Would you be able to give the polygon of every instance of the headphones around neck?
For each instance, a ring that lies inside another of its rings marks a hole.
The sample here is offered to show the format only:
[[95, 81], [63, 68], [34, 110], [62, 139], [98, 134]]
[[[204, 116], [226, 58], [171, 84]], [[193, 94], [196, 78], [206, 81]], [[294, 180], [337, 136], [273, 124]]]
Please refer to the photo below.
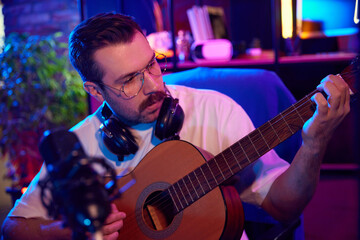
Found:
[[[124, 156], [137, 153], [138, 145], [135, 138], [131, 133], [127, 125], [120, 121], [113, 113], [109, 106], [105, 103], [101, 111], [102, 117], [106, 120], [101, 124], [100, 129], [102, 132], [102, 138], [105, 145], [110, 151], [118, 156], [119, 160], [122, 160]], [[179, 104], [179, 100], [174, 98], [169, 95], [164, 100], [157, 119], [155, 129], [155, 136], [161, 140], [166, 140], [179, 139], [179, 133], [182, 127], [184, 119], [184, 112]]]

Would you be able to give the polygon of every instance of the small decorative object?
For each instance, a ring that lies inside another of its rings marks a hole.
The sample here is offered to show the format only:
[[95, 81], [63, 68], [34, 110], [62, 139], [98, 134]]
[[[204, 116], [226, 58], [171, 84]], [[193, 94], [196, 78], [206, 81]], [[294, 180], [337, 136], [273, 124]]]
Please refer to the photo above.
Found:
[[179, 30], [178, 33], [178, 35], [176, 39], [176, 44], [177, 56], [180, 62], [184, 62], [184, 61], [189, 59], [191, 42], [192, 42], [191, 38], [190, 33], [189, 31]]
[[247, 55], [254, 56], [260, 56], [262, 53], [261, 43], [260, 39], [256, 38], [254, 38], [251, 43], [251, 47], [246, 50]]

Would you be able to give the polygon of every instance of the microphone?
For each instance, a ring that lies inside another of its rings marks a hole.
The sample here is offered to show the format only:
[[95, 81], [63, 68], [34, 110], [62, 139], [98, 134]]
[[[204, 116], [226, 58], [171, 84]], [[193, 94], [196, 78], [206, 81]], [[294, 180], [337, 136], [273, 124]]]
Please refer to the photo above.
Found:
[[[64, 225], [73, 229], [73, 239], [87, 239], [86, 232], [95, 233], [100, 230], [111, 211], [110, 200], [110, 196], [116, 187], [116, 174], [113, 168], [101, 158], [87, 157], [76, 135], [72, 132], [64, 130], [58, 130], [53, 132], [46, 131], [40, 143], [39, 148], [41, 155], [45, 162], [48, 173], [46, 177], [39, 182], [41, 189], [41, 200], [48, 212], [49, 216], [56, 218], [62, 216], [64, 220]], [[107, 190], [104, 176], [114, 183]]]

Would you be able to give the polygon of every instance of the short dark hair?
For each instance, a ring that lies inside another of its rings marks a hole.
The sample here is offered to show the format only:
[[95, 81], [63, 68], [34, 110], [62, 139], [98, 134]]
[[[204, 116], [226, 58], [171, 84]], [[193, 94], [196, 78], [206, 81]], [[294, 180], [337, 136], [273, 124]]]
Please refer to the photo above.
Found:
[[81, 22], [71, 33], [69, 39], [69, 57], [72, 64], [79, 74], [84, 82], [87, 81], [98, 83], [102, 83], [103, 71], [95, 62], [93, 56], [95, 51], [107, 46], [122, 43], [127, 43], [132, 40], [137, 31], [143, 34], [142, 30], [138, 24], [134, 21], [132, 17], [115, 13], [102, 13]]

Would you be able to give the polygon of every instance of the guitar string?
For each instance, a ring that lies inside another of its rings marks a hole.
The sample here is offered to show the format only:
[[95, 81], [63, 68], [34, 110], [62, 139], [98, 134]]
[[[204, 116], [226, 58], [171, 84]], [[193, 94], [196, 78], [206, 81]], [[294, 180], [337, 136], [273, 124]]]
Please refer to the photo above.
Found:
[[[359, 69], [355, 68], [357, 69], [353, 69], [350, 71], [348, 71], [344, 73], [339, 74], [342, 76], [342, 77], [350, 75], [353, 76], [357, 77], [359, 76], [355, 76], [358, 72], [359, 74], [360, 68]], [[359, 64], [358, 62], [357, 64]]]
[[[145, 205], [150, 203], [151, 202], [157, 206], [159, 210], [163, 210], [174, 204], [171, 200], [172, 200], [169, 193], [168, 198], [161, 196], [163, 197], [159, 197], [161, 198], [153, 197], [150, 199], [145, 201]], [[292, 107], [293, 105], [294, 109], [289, 111], [288, 113], [278, 120], [271, 124], [275, 124], [287, 116], [294, 113], [297, 110], [310, 102], [312, 102], [310, 98], [312, 96], [316, 93], [316, 89], [314, 92], [307, 95], [298, 102], [290, 106], [289, 108], [284, 111], [286, 111], [291, 107]], [[137, 224], [136, 215], [138, 214], [142, 214], [143, 210], [142, 208], [136, 208], [134, 212], [134, 214], [128, 215], [124, 221], [124, 225], [128, 228], [132, 228], [137, 229]], [[343, 77], [350, 75], [354, 73], [358, 73], [360, 71], [357, 69], [344, 73], [341, 74], [342, 78]], [[294, 106], [297, 104], [304, 100], [305, 99], [303, 103], [296, 107]], [[188, 190], [189, 194], [193, 194], [196, 190], [196, 188], [192, 188], [195, 190], [190, 193]], [[162, 191], [169, 191], [169, 190], [171, 186], [170, 187]], [[133, 222], [132, 226], [127, 226], [127, 225]], [[201, 196], [204, 196], [205, 194], [200, 193]], [[179, 187], [179, 190], [182, 191], [183, 189]], [[209, 160], [211, 160], [216, 158], [216, 156], [213, 158]], [[180, 212], [186, 208], [185, 206]], [[183, 179], [179, 179], [178, 182], [179, 182]], [[188, 175], [196, 170], [196, 169], [191, 172]], [[176, 181], [172, 186], [177, 183]], [[270, 119], [268, 122], [271, 121]], [[199, 184], [201, 184], [200, 181]], [[209, 173], [204, 173], [207, 174]], [[184, 178], [186, 177], [185, 175]]]

